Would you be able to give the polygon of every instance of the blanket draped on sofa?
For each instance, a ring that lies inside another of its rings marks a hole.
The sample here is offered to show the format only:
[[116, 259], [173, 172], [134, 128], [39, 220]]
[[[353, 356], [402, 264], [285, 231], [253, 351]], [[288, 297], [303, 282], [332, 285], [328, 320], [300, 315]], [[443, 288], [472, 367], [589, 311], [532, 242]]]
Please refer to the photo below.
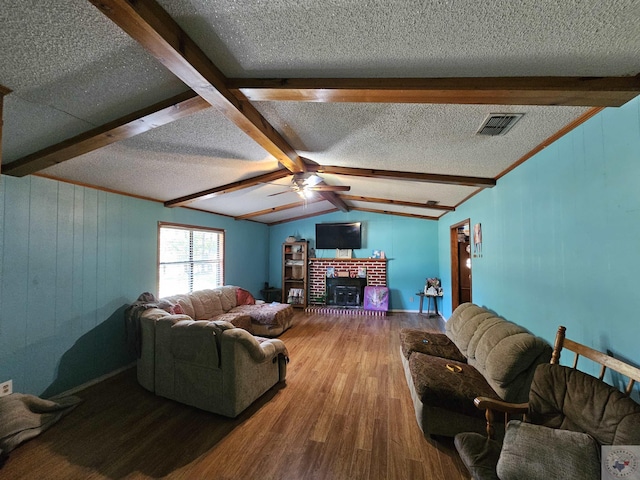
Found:
[[143, 292], [135, 302], [127, 307], [124, 313], [125, 323], [125, 327], [127, 338], [127, 343], [130, 350], [136, 353], [137, 358], [140, 358], [141, 354], [142, 337], [140, 323], [140, 317], [147, 309], [156, 308], [161, 308], [157, 300], [153, 294], [149, 292]]

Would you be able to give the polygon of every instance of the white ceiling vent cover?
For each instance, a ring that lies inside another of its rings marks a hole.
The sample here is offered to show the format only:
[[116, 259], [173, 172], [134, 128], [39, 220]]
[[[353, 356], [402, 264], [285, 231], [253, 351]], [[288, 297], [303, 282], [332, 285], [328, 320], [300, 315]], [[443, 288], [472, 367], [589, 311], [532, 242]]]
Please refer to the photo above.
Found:
[[476, 134], [493, 136], [504, 135], [511, 129], [524, 114], [514, 113], [493, 113], [488, 115], [479, 128]]

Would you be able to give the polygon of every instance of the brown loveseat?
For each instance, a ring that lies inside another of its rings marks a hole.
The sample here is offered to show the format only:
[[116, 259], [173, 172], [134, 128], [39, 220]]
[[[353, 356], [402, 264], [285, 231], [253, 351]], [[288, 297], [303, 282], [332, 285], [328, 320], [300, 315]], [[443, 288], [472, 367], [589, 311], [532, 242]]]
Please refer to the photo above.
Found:
[[475, 397], [482, 396], [514, 402], [525, 402], [528, 398], [529, 390], [536, 366], [550, 361], [552, 349], [550, 345], [542, 339], [533, 335], [524, 328], [497, 316], [493, 313], [472, 303], [466, 303], [459, 306], [452, 314], [445, 327], [445, 333], [432, 333], [414, 329], [402, 329], [400, 333], [401, 347], [401, 356], [418, 423], [425, 436], [453, 436], [461, 432], [485, 432], [484, 414], [476, 408], [473, 402]]

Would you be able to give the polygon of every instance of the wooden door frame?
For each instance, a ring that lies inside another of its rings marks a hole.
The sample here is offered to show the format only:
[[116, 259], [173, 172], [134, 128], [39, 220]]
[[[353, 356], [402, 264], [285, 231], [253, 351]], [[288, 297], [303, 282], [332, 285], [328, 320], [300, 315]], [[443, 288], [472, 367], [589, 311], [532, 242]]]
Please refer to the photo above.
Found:
[[[460, 289], [460, 284], [459, 280], [460, 270], [458, 251], [458, 228], [465, 225], [469, 225], [470, 230], [470, 218], [467, 219], [450, 226], [450, 243], [451, 265], [451, 289], [452, 311], [460, 305], [460, 297], [459, 293]], [[471, 289], [472, 287], [472, 283], [470, 283]]]

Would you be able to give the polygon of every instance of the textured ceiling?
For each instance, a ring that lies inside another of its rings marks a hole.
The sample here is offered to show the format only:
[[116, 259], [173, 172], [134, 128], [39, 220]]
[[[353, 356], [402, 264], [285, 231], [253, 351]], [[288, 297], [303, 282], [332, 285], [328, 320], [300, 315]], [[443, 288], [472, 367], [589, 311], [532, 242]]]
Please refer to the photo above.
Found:
[[[162, 0], [158, 1], [227, 78], [323, 78], [577, 76], [626, 76], [640, 73], [640, 3], [636, 0], [602, 1], [433, 1], [418, 5], [413, 1], [352, 1]], [[65, 0], [50, 2], [4, 0], [0, 6], [0, 84], [13, 90], [4, 100], [3, 160], [6, 164], [190, 89], [89, 1]], [[299, 155], [320, 165], [495, 178], [549, 138], [587, 112], [587, 107], [368, 103], [317, 103], [260, 101], [253, 105]], [[167, 201], [281, 169], [276, 159], [213, 106], [154, 129], [42, 170], [42, 175], [162, 201]], [[453, 208], [477, 191], [476, 187], [322, 174], [326, 184], [352, 186], [345, 195], [425, 204], [429, 199]], [[190, 207], [237, 217], [301, 201], [295, 193], [287, 192], [291, 176], [233, 192], [191, 202]], [[488, 113], [525, 113], [519, 123], [504, 137], [483, 137], [474, 134]], [[270, 223], [334, 209], [332, 203], [312, 200], [298, 207], [255, 216], [250, 219]], [[447, 211], [368, 201], [345, 200], [350, 207], [437, 218]]]
[[640, 8], [637, 0], [596, 1], [592, 0], [526, 0], [517, 2], [464, 0], [437, 0], [426, 2], [403, 0], [354, 1], [280, 0], [259, 1], [227, 0], [212, 2], [205, 0], [159, 1], [228, 77], [303, 77], [308, 76], [413, 77], [564, 75], [621, 75], [638, 73], [638, 57]]
[[[552, 135], [587, 109], [576, 107], [557, 108], [478, 105], [376, 104], [276, 102], [260, 102], [256, 106], [273, 125], [295, 125], [295, 135], [285, 131], [284, 135], [299, 153], [320, 164], [445, 174], [495, 177], [514, 162], [514, 158], [520, 158], [544, 139]], [[498, 137], [478, 136], [476, 132], [488, 113], [519, 113], [525, 110], [526, 114], [507, 135]]]

